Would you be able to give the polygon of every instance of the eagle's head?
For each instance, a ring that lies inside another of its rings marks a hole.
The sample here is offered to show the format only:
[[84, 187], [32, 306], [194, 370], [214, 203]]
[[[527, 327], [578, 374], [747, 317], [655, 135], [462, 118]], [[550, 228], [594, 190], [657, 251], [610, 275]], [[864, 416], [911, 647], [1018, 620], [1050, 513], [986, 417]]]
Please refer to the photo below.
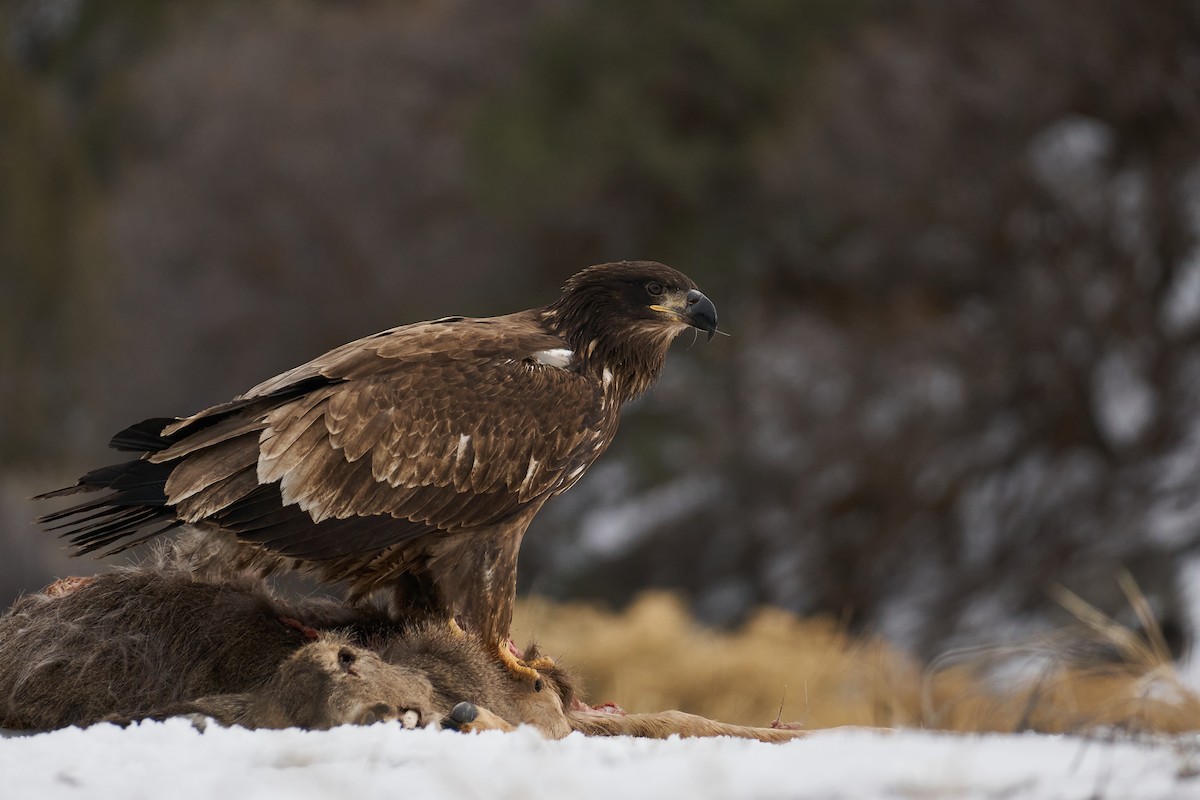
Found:
[[711, 338], [717, 331], [717, 316], [715, 306], [686, 275], [661, 263], [649, 261], [622, 261], [589, 267], [572, 276], [564, 286], [562, 296], [543, 311], [547, 325], [567, 341], [582, 369], [600, 376], [605, 370], [615, 378], [619, 392], [629, 398], [645, 392], [661, 371], [670, 344], [680, 333], [690, 328], [702, 330]]

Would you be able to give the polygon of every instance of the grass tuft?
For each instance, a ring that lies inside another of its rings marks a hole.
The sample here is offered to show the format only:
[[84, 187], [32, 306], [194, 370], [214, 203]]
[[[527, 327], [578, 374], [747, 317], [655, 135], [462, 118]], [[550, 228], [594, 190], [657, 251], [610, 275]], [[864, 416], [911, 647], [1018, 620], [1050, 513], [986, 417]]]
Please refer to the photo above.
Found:
[[1200, 697], [1180, 678], [1147, 602], [1127, 575], [1120, 582], [1139, 621], [1139, 631], [1122, 625], [1070, 592], [1060, 589], [1056, 599], [1079, 620], [1073, 627], [1029, 642], [951, 651], [926, 666], [876, 636], [852, 636], [836, 620], [820, 617], [801, 619], [777, 609], [760, 609], [737, 631], [719, 632], [695, 623], [678, 597], [662, 592], [645, 593], [620, 615], [585, 604], [555, 604], [539, 598], [520, 602], [514, 622], [515, 637], [536, 639], [582, 676], [592, 703], [614, 701], [630, 712], [677, 709], [739, 724], [768, 725], [777, 718], [813, 729], [847, 725], [926, 728], [961, 732], [994, 731], [1173, 733], [1200, 730]]

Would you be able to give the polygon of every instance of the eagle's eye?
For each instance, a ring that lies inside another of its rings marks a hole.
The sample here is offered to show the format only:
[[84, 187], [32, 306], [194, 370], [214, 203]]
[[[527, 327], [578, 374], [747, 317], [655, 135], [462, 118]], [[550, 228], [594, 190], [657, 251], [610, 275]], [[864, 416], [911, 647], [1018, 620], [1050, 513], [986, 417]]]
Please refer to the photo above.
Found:
[[654, 280], [646, 284], [646, 291], [652, 296], [659, 296], [663, 293], [664, 289], [662, 285]]

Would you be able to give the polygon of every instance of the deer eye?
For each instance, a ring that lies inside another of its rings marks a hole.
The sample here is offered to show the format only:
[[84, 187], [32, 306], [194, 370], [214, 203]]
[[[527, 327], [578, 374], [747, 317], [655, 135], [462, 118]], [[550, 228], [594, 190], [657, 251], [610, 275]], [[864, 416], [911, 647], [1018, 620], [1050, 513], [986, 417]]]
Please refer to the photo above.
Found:
[[662, 285], [654, 280], [646, 284], [646, 289], [649, 294], [653, 296], [659, 296], [663, 293], [664, 289]]
[[339, 649], [338, 658], [338, 665], [345, 671], [349, 671], [356, 661], [358, 657], [352, 651], [346, 648]]

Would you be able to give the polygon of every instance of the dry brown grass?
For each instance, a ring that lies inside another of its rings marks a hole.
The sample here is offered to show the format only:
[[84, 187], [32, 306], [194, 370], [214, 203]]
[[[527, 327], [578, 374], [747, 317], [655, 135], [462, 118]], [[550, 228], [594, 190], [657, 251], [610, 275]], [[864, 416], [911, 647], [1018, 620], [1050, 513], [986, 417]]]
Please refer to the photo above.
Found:
[[[662, 593], [647, 593], [619, 615], [584, 604], [557, 605], [536, 599], [520, 603], [514, 625], [515, 638], [534, 638], [583, 676], [591, 702], [615, 701], [631, 713], [675, 708], [734, 723], [765, 726], [777, 717], [812, 728], [852, 725], [921, 727], [958, 731], [1007, 731], [1088, 732], [1107, 727], [1133, 732], [1177, 732], [1200, 729], [1200, 698], [1179, 680], [1151, 618], [1143, 617], [1144, 636], [1116, 623], [1065, 592], [1059, 600], [1081, 620], [1078, 628], [1038, 642], [954, 652], [926, 667], [877, 637], [851, 637], [836, 621], [825, 618], [800, 619], [780, 610], [762, 609], [737, 631], [719, 632], [695, 624], [678, 598]], [[1139, 617], [1147, 612], [1137, 594], [1130, 595]]]

